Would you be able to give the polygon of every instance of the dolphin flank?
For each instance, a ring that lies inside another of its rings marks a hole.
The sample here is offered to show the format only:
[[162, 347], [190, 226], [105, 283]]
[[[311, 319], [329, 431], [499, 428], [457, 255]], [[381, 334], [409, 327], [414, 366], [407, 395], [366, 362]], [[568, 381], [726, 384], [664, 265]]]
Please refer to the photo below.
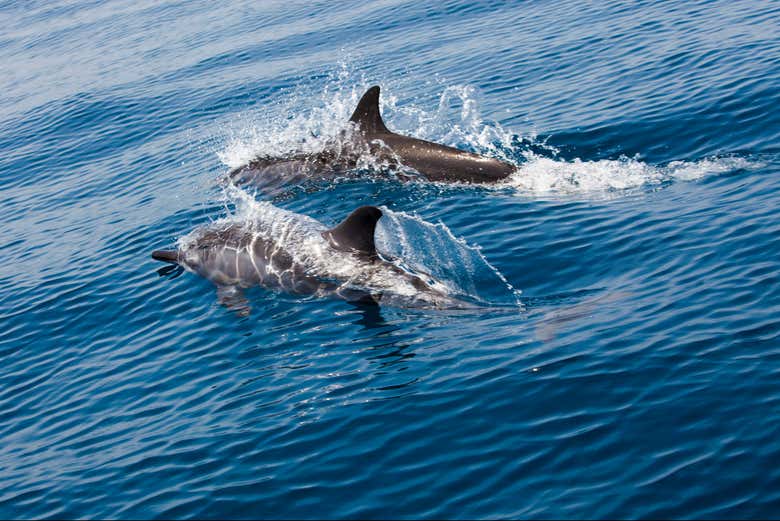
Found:
[[373, 86], [363, 95], [350, 119], [354, 132], [342, 132], [343, 140], [316, 153], [294, 154], [283, 157], [258, 157], [248, 163], [229, 172], [228, 177], [238, 184], [254, 184], [267, 189], [273, 189], [283, 184], [313, 177], [323, 177], [343, 172], [356, 167], [361, 156], [368, 154], [391, 168], [405, 167], [412, 168], [431, 181], [478, 183], [494, 183], [504, 179], [516, 171], [516, 167], [509, 163], [439, 144], [398, 134], [389, 130], [382, 119], [379, 107], [380, 86]]

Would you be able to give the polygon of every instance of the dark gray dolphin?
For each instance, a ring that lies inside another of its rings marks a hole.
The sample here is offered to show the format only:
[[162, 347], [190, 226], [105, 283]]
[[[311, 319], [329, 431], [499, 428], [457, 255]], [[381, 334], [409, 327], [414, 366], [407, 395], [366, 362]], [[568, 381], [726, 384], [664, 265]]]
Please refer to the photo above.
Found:
[[315, 220], [261, 202], [257, 204], [253, 220], [242, 222], [223, 220], [196, 231], [180, 241], [179, 249], [172, 251], [153, 251], [153, 259], [177, 264], [212, 281], [217, 286], [220, 302], [240, 310], [249, 310], [242, 293], [243, 288], [258, 286], [301, 295], [334, 296], [355, 302], [389, 304], [404, 307], [464, 309], [471, 306], [448, 295], [442, 284], [425, 280], [380, 257], [375, 247], [374, 234], [376, 225], [383, 213], [373, 205], [358, 208], [336, 227], [327, 229]]
[[381, 117], [379, 106], [380, 87], [374, 85], [364, 94], [350, 119], [356, 125], [364, 139], [370, 143], [381, 142], [391, 153], [399, 158], [402, 165], [412, 168], [432, 181], [451, 181], [477, 183], [489, 183], [501, 180], [512, 174], [517, 169], [514, 165], [492, 158], [482, 156], [443, 145], [397, 134], [387, 128]]
[[373, 86], [363, 95], [349, 121], [353, 124], [352, 131], [344, 131], [338, 140], [317, 153], [297, 154], [279, 158], [259, 157], [229, 172], [228, 177], [238, 184], [252, 184], [266, 188], [274, 188], [285, 183], [343, 173], [358, 166], [361, 156], [370, 155], [378, 163], [392, 169], [403, 167], [412, 168], [431, 181], [478, 183], [493, 183], [506, 178], [517, 169], [514, 165], [492, 158], [482, 156], [455, 148], [394, 133], [388, 129], [381, 117], [379, 106], [380, 86]]

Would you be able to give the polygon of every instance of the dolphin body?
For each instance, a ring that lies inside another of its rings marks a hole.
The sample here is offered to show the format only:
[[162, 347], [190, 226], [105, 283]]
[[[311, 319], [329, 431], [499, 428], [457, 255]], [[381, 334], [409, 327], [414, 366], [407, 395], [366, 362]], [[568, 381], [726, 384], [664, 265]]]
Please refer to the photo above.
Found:
[[382, 215], [381, 209], [371, 206], [359, 207], [335, 228], [327, 229], [314, 219], [282, 210], [267, 203], [258, 203], [260, 217], [247, 222], [219, 221], [205, 228], [197, 230], [181, 241], [176, 251], [154, 251], [151, 256], [157, 260], [176, 264], [213, 282], [217, 287], [220, 302], [247, 314], [249, 309], [242, 291], [246, 287], [259, 286], [301, 295], [334, 296], [353, 302], [433, 309], [461, 309], [473, 307], [448, 295], [435, 281], [428, 282], [379, 256], [375, 246], [374, 235], [376, 224]]
[[250, 184], [269, 189], [278, 188], [281, 184], [313, 178], [324, 178], [335, 173], [344, 173], [359, 166], [361, 157], [369, 156], [381, 165], [393, 170], [403, 167], [410, 167], [429, 180], [441, 182], [494, 183], [506, 178], [516, 170], [515, 166], [497, 159], [482, 156], [455, 148], [394, 133], [388, 129], [381, 117], [379, 106], [380, 86], [373, 86], [363, 95], [350, 119], [352, 128], [342, 132], [340, 139], [316, 153], [294, 154], [282, 158], [259, 157], [228, 173], [228, 177], [237, 184]]

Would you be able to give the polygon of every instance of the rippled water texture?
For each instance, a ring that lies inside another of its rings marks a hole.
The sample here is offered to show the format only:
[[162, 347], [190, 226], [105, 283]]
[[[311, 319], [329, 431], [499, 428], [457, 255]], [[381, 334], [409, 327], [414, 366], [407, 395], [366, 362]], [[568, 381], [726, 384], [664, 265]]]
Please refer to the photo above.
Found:
[[[775, 517], [780, 513], [780, 110], [780, 5], [776, 2], [541, 2], [501, 3], [381, 1], [313, 2], [77, 2], [0, 2], [0, 230], [0, 517], [276, 517], [530, 517]], [[514, 162], [519, 172], [500, 186], [485, 188], [404, 182], [377, 173], [288, 189], [271, 204], [332, 226], [359, 205], [374, 204], [388, 210], [377, 238], [384, 248], [486, 305], [476, 311], [448, 312], [365, 306], [254, 289], [248, 293], [253, 312], [245, 318], [219, 304], [212, 283], [189, 273], [162, 271], [149, 253], [170, 246], [198, 227], [241, 212], [235, 195], [222, 190], [217, 179], [250, 157], [315, 145], [340, 129], [364, 88], [382, 85], [382, 110], [390, 129]]]

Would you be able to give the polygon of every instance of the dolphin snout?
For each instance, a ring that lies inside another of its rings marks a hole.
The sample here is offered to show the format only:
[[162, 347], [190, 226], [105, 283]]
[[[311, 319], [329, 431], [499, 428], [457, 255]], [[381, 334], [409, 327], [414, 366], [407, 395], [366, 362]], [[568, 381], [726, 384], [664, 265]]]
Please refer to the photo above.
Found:
[[159, 261], [174, 263], [178, 263], [179, 257], [178, 251], [161, 250], [157, 250], [152, 252], [152, 258]]

